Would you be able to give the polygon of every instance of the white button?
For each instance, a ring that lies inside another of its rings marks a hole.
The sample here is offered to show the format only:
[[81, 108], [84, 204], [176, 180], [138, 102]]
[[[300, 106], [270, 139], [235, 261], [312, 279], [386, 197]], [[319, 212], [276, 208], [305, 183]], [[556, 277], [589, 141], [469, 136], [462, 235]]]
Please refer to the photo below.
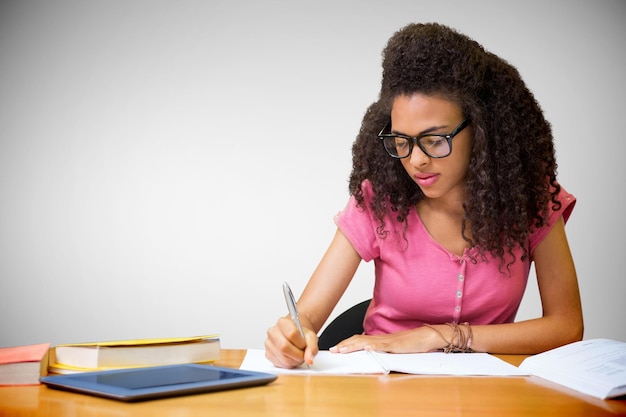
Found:
[[458, 280], [461, 281], [465, 280], [464, 279], [464, 276], [461, 274], [458, 275]]
[[458, 290], [456, 294], [458, 298], [462, 297], [462, 291]]

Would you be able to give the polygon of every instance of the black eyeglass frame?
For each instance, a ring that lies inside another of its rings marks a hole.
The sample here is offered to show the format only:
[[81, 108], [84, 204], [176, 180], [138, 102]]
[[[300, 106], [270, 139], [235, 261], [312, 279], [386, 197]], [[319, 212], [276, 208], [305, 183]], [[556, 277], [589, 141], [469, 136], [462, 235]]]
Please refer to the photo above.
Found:
[[[465, 118], [450, 134], [440, 134], [428, 133], [413, 137], [407, 135], [396, 133], [383, 133], [388, 129], [390, 122], [386, 124], [377, 136], [383, 142], [383, 146], [387, 152], [392, 158], [399, 159], [403, 159], [409, 157], [412, 153], [414, 147], [416, 144], [423, 153], [432, 158], [444, 158], [450, 155], [452, 151], [452, 139], [464, 129], [471, 124], [471, 119]], [[421, 143], [421, 139], [425, 137], [434, 137], [432, 136], [444, 138], [448, 144], [449, 151], [446, 155], [436, 156], [430, 154]], [[409, 141], [410, 146], [408, 154], [404, 156], [395, 155], [390, 152], [385, 145], [384, 140], [387, 138], [402, 138]]]

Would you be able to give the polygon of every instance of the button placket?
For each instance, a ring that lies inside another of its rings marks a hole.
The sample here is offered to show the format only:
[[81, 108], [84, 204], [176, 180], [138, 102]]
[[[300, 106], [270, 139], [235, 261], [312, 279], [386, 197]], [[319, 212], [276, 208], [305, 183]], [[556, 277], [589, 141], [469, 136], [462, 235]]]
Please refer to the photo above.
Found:
[[456, 278], [457, 284], [455, 294], [455, 307], [453, 313], [453, 320], [458, 323], [460, 320], [462, 309], [463, 298], [464, 292], [465, 279], [466, 267], [466, 263], [462, 258], [459, 262], [459, 267], [458, 272]]

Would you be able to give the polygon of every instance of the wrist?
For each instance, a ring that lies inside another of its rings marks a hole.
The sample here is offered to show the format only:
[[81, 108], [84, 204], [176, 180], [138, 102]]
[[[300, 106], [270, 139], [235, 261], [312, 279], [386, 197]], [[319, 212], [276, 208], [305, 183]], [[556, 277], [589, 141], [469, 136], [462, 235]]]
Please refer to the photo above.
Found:
[[445, 325], [432, 325], [426, 324], [421, 328], [424, 330], [425, 334], [426, 351], [432, 352], [435, 351], [442, 351], [448, 343], [446, 341], [451, 337], [451, 331], [449, 327]]
[[461, 324], [453, 323], [446, 323], [446, 325], [436, 325], [436, 326], [425, 324], [425, 327], [431, 329], [430, 346], [434, 346], [432, 350], [442, 350], [446, 353], [451, 353], [460, 352], [465, 353], [474, 352], [471, 348], [473, 340], [473, 333], [470, 324], [466, 322]]

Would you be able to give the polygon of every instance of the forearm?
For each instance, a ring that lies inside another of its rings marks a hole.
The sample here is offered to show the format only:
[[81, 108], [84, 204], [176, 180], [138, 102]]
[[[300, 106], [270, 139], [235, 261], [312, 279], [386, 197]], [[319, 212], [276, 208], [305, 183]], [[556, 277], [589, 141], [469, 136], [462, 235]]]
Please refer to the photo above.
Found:
[[308, 282], [298, 302], [298, 309], [303, 319], [303, 325], [317, 333], [323, 326], [348, 286], [361, 261], [360, 257], [343, 234], [338, 229], [333, 241]]
[[452, 346], [461, 350], [468, 347], [477, 352], [484, 352], [506, 354], [534, 354], [582, 339], [583, 331], [582, 318], [574, 318], [567, 320], [563, 318], [551, 317], [545, 317], [515, 323], [467, 326], [462, 324], [457, 327], [455, 332], [455, 326], [444, 325], [430, 326], [424, 326], [436, 333], [438, 337], [430, 338], [433, 350], [437, 350]]
[[471, 351], [505, 354], [533, 354], [582, 339], [582, 319], [559, 317], [543, 317], [543, 318], [507, 324], [475, 325], [458, 324], [454, 325], [443, 324], [435, 325], [428, 325], [391, 334], [371, 335], [356, 335], [339, 343], [334, 351], [345, 353], [366, 349], [396, 353], [416, 353], [434, 351], [446, 349], [452, 351]]

